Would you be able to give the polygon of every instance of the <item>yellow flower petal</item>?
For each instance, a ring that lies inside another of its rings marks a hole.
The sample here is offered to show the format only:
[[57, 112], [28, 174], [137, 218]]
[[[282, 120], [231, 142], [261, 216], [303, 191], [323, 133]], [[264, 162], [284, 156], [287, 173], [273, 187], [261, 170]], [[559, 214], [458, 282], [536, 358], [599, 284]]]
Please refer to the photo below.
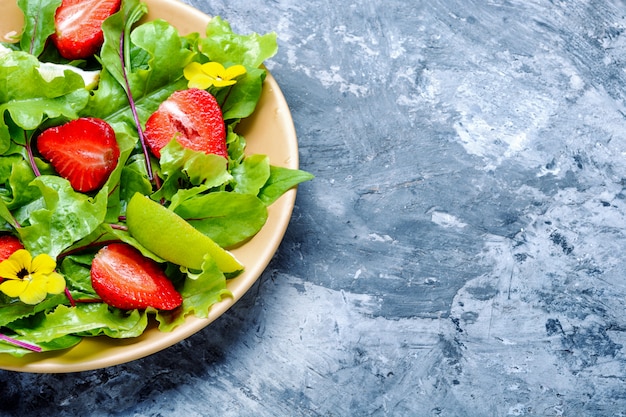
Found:
[[213, 81], [213, 85], [216, 87], [223, 87], [235, 84], [237, 82], [234, 80], [221, 79], [217, 79]]
[[22, 270], [29, 270], [31, 263], [32, 258], [29, 252], [24, 249], [20, 249], [15, 252], [7, 259], [1, 262], [0, 263], [0, 277], [11, 279], [21, 279], [18, 275]]
[[201, 68], [204, 73], [215, 79], [224, 78], [225, 70], [224, 66], [217, 62], [207, 62], [209, 63], [202, 64]]
[[231, 80], [240, 76], [246, 73], [246, 68], [242, 65], [234, 65], [230, 67], [228, 67], [225, 71], [225, 78], [229, 80]]
[[32, 274], [42, 274], [46, 275], [50, 274], [54, 271], [56, 267], [56, 263], [53, 258], [46, 254], [40, 254], [35, 257], [32, 261], [30, 270]]
[[39, 303], [45, 299], [47, 294], [45, 287], [45, 282], [41, 282], [38, 280], [34, 281], [25, 281], [29, 284], [19, 296], [20, 300], [25, 303], [33, 305]]
[[201, 64], [197, 62], [192, 62], [185, 67], [183, 72], [186, 79], [191, 81], [192, 79], [198, 75], [203, 73]]
[[32, 255], [25, 249], [19, 249], [12, 254], [9, 258], [15, 262], [20, 265], [18, 272], [22, 269], [27, 269], [25, 270], [31, 271]]
[[213, 79], [208, 76], [200, 73], [189, 79], [188, 86], [190, 88], [196, 88], [205, 90], [206, 89], [213, 85]]
[[21, 269], [19, 264], [14, 261], [10, 259], [6, 259], [0, 263], [0, 277], [13, 280], [18, 280], [19, 278], [17, 275]]
[[3, 293], [12, 298], [17, 297], [24, 292], [28, 285], [27, 281], [17, 279], [13, 280], [7, 280], [0, 283], [0, 289]]
[[184, 70], [184, 75], [188, 81], [188, 87], [191, 88], [207, 89], [212, 86], [220, 88], [232, 85], [236, 83], [236, 78], [246, 73], [246, 68], [242, 65], [234, 65], [226, 69], [221, 63], [212, 61], [202, 64], [194, 62], [187, 65]]
[[45, 288], [48, 294], [60, 294], [65, 290], [66, 286], [66, 282], [63, 276], [55, 272], [47, 276], [47, 283]]

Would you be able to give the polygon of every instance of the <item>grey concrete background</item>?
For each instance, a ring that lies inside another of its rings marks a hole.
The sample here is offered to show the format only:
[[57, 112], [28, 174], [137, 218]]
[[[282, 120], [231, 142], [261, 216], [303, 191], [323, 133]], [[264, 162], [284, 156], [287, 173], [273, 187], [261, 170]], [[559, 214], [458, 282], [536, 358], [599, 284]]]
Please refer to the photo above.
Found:
[[626, 416], [626, 265], [623, 254], [626, 244], [626, 71], [626, 2], [619, 0], [380, 0], [212, 0], [186, 2], [205, 12], [226, 18], [239, 33], [277, 31], [281, 50], [267, 65], [279, 83], [291, 108], [299, 138], [302, 167], [318, 177], [301, 186], [286, 238], [266, 272], [248, 294], [217, 322], [185, 341], [145, 359], [107, 369], [68, 375], [32, 375], [0, 371], [0, 416], [466, 416]]

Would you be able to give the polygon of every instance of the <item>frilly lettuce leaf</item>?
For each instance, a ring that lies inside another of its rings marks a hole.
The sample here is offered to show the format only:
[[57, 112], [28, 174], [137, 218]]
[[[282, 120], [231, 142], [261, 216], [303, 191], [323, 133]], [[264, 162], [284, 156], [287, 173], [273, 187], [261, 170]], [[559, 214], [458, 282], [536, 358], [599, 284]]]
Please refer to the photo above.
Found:
[[22, 242], [28, 250], [35, 254], [46, 253], [55, 259], [63, 250], [92, 232], [104, 221], [107, 210], [107, 199], [108, 187], [103, 187], [94, 198], [81, 193], [74, 191], [68, 181], [60, 177], [49, 175], [45, 175], [37, 178], [32, 182], [40, 191], [42, 195], [39, 208], [29, 211], [27, 217], [16, 219], [23, 226], [16, 230]]
[[54, 78], [49, 81], [43, 78], [39, 71], [40, 63], [35, 56], [21, 51], [13, 51], [0, 55], [0, 86], [0, 121], [0, 154], [4, 154], [10, 147], [11, 139], [24, 143], [24, 139], [11, 134], [5, 116], [9, 115], [11, 123], [26, 131], [36, 130], [45, 120], [63, 117], [67, 119], [77, 118], [79, 113], [86, 105], [89, 99], [89, 93], [81, 76], [71, 71], [65, 71], [64, 76]]
[[178, 290], [183, 298], [183, 304], [178, 308], [172, 311], [161, 311], [157, 312], [156, 317], [161, 331], [170, 331], [183, 322], [188, 315], [193, 314], [197, 317], [202, 318], [208, 317], [209, 311], [212, 305], [220, 301], [225, 297], [233, 295], [226, 287], [226, 279], [223, 273], [221, 272], [212, 258], [207, 256], [202, 267], [202, 271], [196, 274], [189, 273], [189, 277], [184, 282], [183, 286]]
[[7, 326], [23, 337], [27, 337], [30, 342], [37, 344], [49, 342], [69, 334], [95, 336], [103, 334], [113, 338], [122, 338], [135, 337], [141, 335], [147, 326], [147, 313], [136, 310], [125, 312], [115, 309], [111, 309], [104, 303], [83, 303], [72, 307], [64, 305], [60, 305], [50, 312], [25, 319], [30, 321], [29, 326], [16, 326], [19, 322], [13, 322]]
[[261, 66], [263, 62], [275, 55], [277, 51], [277, 36], [274, 32], [263, 35], [254, 33], [249, 35], [241, 35], [234, 32], [229, 23], [218, 16], [211, 19], [206, 29], [206, 36], [200, 40], [200, 45], [202, 52], [208, 56], [210, 60], [226, 64], [240, 64], [250, 68], [257, 68]]

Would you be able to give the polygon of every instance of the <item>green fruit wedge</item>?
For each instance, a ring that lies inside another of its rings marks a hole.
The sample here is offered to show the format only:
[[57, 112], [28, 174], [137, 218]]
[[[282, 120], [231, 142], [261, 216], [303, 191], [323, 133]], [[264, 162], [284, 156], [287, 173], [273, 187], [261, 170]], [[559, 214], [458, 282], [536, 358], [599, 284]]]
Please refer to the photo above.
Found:
[[231, 273], [243, 270], [243, 266], [230, 252], [223, 249], [210, 238], [199, 231], [182, 218], [172, 211], [143, 195], [136, 193], [128, 203], [126, 215], [126, 222], [130, 235], [146, 248], [167, 261], [196, 270], [201, 269], [204, 257], [208, 254], [212, 257], [221, 271], [225, 273]]

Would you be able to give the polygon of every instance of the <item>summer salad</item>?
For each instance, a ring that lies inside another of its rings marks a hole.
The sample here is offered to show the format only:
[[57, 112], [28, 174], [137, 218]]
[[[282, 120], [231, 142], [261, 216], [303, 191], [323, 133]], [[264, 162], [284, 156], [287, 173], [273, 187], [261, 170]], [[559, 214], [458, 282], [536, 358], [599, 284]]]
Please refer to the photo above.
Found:
[[0, 352], [15, 355], [71, 348], [86, 337], [136, 338], [153, 322], [162, 331], [172, 331], [190, 315], [206, 318], [212, 305], [230, 295], [226, 283], [246, 268], [229, 250], [250, 240], [266, 223], [269, 206], [285, 192], [313, 176], [305, 171], [274, 166], [266, 155], [246, 153], [246, 139], [236, 132], [237, 124], [255, 111], [267, 72], [261, 64], [278, 51], [275, 33], [239, 35], [221, 17], [210, 18], [205, 34], [182, 35], [165, 20], [144, 21], [149, 6], [137, 0], [17, 0], [24, 17], [23, 29], [13, 42], [0, 43], [0, 231]]

